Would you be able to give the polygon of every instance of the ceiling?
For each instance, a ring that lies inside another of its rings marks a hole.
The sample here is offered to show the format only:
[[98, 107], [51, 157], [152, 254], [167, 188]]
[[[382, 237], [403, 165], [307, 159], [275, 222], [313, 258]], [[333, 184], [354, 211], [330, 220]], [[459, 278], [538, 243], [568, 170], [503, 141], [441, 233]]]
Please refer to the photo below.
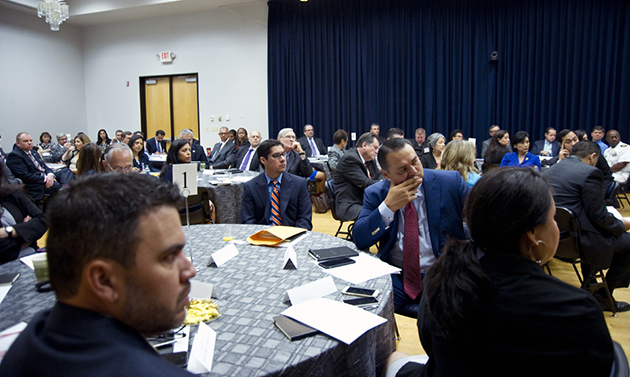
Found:
[[[233, 7], [253, 3], [266, 3], [267, 0], [88, 0], [68, 0], [64, 1], [69, 5], [70, 17], [65, 23], [80, 26], [85, 26], [105, 24], [151, 18], [178, 14], [191, 13], [226, 7]], [[36, 18], [38, 0], [0, 0], [0, 7], [6, 7], [27, 12], [32, 12]]]

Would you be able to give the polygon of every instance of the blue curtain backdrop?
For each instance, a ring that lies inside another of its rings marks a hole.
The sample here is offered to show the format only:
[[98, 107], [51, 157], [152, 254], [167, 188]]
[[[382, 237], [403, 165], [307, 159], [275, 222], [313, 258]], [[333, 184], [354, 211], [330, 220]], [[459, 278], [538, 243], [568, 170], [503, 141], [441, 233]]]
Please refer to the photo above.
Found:
[[[359, 134], [369, 131], [370, 123], [380, 123], [382, 136], [391, 127], [402, 128], [410, 139], [417, 127], [447, 135], [454, 129], [461, 128], [466, 138], [476, 137], [479, 145], [487, 138], [489, 125], [496, 124], [513, 133], [519, 130], [527, 130], [532, 141], [542, 138], [545, 127], [591, 130], [594, 125], [621, 130], [622, 140], [630, 142], [628, 119], [630, 104], [630, 11], [628, 1], [562, 0], [465, 1], [389, 0], [270, 0], [268, 34], [269, 124], [271, 138], [283, 127], [292, 127], [300, 137], [304, 124], [310, 123], [327, 145], [332, 145], [334, 131], [339, 128]], [[499, 62], [490, 62], [492, 51], [499, 52]]]

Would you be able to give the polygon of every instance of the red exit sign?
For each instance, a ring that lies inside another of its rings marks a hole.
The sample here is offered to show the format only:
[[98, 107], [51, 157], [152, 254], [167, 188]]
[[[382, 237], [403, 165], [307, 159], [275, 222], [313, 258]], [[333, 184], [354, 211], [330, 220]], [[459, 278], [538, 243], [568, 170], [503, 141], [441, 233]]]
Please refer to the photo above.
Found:
[[170, 51], [160, 52], [160, 61], [163, 63], [170, 63], [173, 61], [172, 54]]

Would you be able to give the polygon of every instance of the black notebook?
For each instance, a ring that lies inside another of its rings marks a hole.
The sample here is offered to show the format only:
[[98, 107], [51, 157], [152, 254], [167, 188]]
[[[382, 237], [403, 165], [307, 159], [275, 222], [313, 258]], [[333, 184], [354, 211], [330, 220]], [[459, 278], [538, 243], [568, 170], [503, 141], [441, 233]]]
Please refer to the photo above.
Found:
[[14, 272], [15, 273], [10, 273], [0, 274], [0, 286], [4, 286], [11, 285], [15, 282], [20, 275], [20, 273]]
[[319, 262], [333, 259], [354, 257], [359, 255], [358, 252], [344, 245], [343, 247], [309, 250], [309, 255], [313, 258]]
[[278, 315], [273, 318], [275, 324], [291, 341], [300, 339], [316, 334], [318, 330], [303, 324], [288, 317], [282, 315]]

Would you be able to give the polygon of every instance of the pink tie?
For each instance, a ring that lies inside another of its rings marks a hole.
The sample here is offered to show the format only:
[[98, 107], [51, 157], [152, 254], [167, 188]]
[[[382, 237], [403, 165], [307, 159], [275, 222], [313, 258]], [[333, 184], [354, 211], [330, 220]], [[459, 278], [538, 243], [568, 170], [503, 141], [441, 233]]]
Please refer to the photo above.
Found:
[[415, 300], [421, 292], [423, 287], [420, 270], [419, 230], [417, 215], [413, 202], [409, 202], [404, 208], [404, 225], [403, 248], [403, 284], [405, 293]]

